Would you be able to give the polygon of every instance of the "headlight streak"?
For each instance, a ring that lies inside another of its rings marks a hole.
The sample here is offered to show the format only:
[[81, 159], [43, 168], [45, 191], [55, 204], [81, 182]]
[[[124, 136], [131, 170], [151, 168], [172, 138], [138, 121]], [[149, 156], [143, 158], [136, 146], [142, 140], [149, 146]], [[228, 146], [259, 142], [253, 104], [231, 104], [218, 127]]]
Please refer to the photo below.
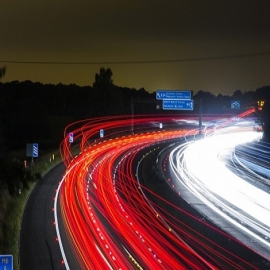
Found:
[[[267, 152], [258, 150], [258, 144], [254, 143], [252, 144], [238, 147], [237, 150], [234, 150], [233, 155], [234, 160], [231, 160], [237, 169], [250, 179], [250, 181], [254, 182], [254, 178], [269, 187], [270, 186], [270, 182], [269, 178], [270, 174], [270, 160], [269, 156], [270, 150]], [[251, 175], [249, 176], [245, 173], [247, 172]], [[237, 163], [235, 165], [234, 159]]]
[[[187, 228], [184, 231], [179, 229], [181, 228], [176, 226], [176, 231], [178, 231], [178, 234], [184, 237], [190, 241], [194, 241], [197, 243], [197, 249], [200, 250], [207, 258], [209, 253], [214, 254], [218, 257], [224, 261], [222, 262], [216, 260], [216, 264], [222, 269], [227, 269], [225, 262], [230, 265], [229, 269], [236, 267], [238, 269], [246, 269], [245, 267], [241, 267], [240, 264], [234, 261], [236, 259], [243, 262], [246, 267], [252, 267], [252, 265], [238, 257], [234, 254], [218, 245], [205, 237], [197, 231], [188, 228], [187, 224], [181, 222], [183, 226]], [[225, 234], [215, 228], [210, 226], [202, 221], [197, 219], [197, 221], [212, 229], [221, 234]], [[172, 220], [176, 219], [173, 215], [169, 217], [171, 218], [166, 219], [165, 223], [169, 224], [170, 223], [172, 227]], [[184, 212], [179, 208], [174, 205], [170, 204], [170, 206], [185, 214], [189, 216], [189, 214]], [[152, 202], [151, 203], [155, 209], [159, 209], [161, 213], [163, 209], [158, 206]], [[154, 196], [158, 196], [150, 191], [143, 187], [143, 189], [150, 193]], [[190, 230], [193, 231], [190, 233], [186, 233]], [[176, 223], [180, 223], [178, 219]], [[202, 241], [198, 240], [201, 238], [203, 239]], [[227, 234], [226, 238], [227, 237], [231, 238]], [[195, 216], [191, 218], [196, 219]], [[163, 201], [168, 204], [165, 200]], [[162, 198], [158, 198], [162, 200]], [[230, 258], [234, 258], [234, 260]]]
[[59, 192], [61, 185], [61, 184], [64, 180], [64, 176], [60, 183], [56, 191], [56, 194], [54, 202], [54, 214], [55, 224], [56, 232], [60, 249], [63, 259], [63, 261], [67, 270], [69, 270], [70, 269], [68, 264], [67, 260], [63, 246], [60, 234], [58, 222], [58, 216], [57, 205]]
[[[258, 133], [253, 131], [243, 132], [238, 131], [237, 133], [223, 134], [226, 131], [231, 130], [227, 128], [223, 130], [219, 128], [219, 132], [212, 133], [202, 140], [188, 144], [180, 146], [173, 151], [170, 156], [170, 161], [171, 167], [179, 181], [197, 197], [220, 215], [252, 236], [269, 248], [270, 229], [269, 225], [270, 211], [270, 198], [269, 194], [253, 186], [242, 180], [227, 169], [217, 158], [220, 151], [231, 148], [232, 149], [239, 144], [257, 140]], [[251, 229], [246, 228], [250, 225]]]
[[[153, 131], [145, 133], [141, 133], [141, 126], [153, 120], [148, 116], [134, 118], [134, 135], [128, 135], [130, 123], [128, 116], [123, 116], [120, 120], [115, 117], [81, 121], [74, 126], [83, 125], [72, 130], [81, 151], [79, 155], [74, 157], [67, 139], [63, 141], [60, 151], [67, 167], [67, 171], [59, 186], [55, 202], [54, 209], [57, 209], [57, 201], [61, 202], [60, 207], [66, 232], [82, 269], [129, 269], [133, 267], [141, 269], [150, 267], [154, 269], [216, 269], [213, 263], [220, 268], [230, 265], [234, 267], [238, 265], [219, 251], [212, 247], [216, 244], [201, 240], [205, 237], [194, 231], [192, 235], [187, 224], [182, 223], [183, 229], [173, 224], [173, 217], [169, 219], [159, 214], [161, 209], [154, 203], [148, 200], [144, 193], [145, 187], [139, 183], [133, 169], [136, 158], [143, 149], [153, 144], [187, 135], [195, 136], [198, 130], [184, 131], [174, 129]], [[56, 229], [60, 245], [62, 246], [61, 235], [58, 228], [57, 211], [55, 211]], [[170, 116], [162, 116], [155, 121], [170, 124]], [[66, 268], [69, 269], [68, 262], [63, 247], [60, 247]], [[183, 238], [188, 240], [201, 252], [199, 256]], [[101, 139], [97, 135], [101, 127], [105, 129], [105, 137]], [[127, 133], [120, 136], [116, 136], [118, 128]], [[140, 126], [136, 134], [136, 125]], [[211, 258], [211, 262], [207, 261]]]

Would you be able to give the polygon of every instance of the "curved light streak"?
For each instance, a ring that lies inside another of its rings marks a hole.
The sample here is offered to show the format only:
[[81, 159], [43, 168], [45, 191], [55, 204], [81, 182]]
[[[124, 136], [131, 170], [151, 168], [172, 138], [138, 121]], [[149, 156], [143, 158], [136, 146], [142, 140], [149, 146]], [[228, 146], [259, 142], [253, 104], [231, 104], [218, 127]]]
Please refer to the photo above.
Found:
[[[197, 197], [205, 204], [225, 219], [242, 230], [261, 243], [270, 250], [270, 228], [269, 224], [270, 212], [270, 193], [263, 190], [244, 180], [234, 173], [228, 167], [227, 162], [237, 145], [256, 141], [261, 138], [261, 133], [256, 132], [249, 126], [242, 127], [224, 126], [220, 127], [218, 122], [213, 131], [208, 133], [204, 139], [176, 147], [170, 156], [170, 164], [178, 180], [193, 194]], [[251, 172], [252, 170], [246, 166], [247, 171]], [[269, 256], [265, 255], [269, 260]]]
[[[141, 269], [150, 267], [154, 269], [213, 269], [235, 267], [238, 260], [244, 265], [252, 266], [223, 248], [179, 220], [175, 222], [174, 217], [169, 217], [169, 212], [166, 216], [159, 214], [162, 212], [158, 205], [146, 198], [143, 191], [147, 189], [138, 181], [136, 169], [139, 165], [135, 163], [141, 159], [142, 152], [147, 148], [162, 142], [177, 140], [185, 135], [194, 136], [199, 129], [187, 130], [181, 129], [172, 122], [172, 117], [167, 115], [156, 118], [144, 116], [133, 117], [132, 122], [134, 134], [130, 135], [131, 120], [129, 116], [92, 119], [77, 122], [67, 128], [64, 133], [65, 138], [61, 146], [61, 154], [67, 169], [57, 191], [57, 197], [55, 201], [55, 216], [58, 238], [61, 246], [61, 232], [59, 232], [57, 215], [61, 214], [68, 238], [75, 255], [82, 269], [127, 269], [134, 268]], [[154, 121], [163, 123], [166, 129], [158, 129], [148, 124]], [[74, 143], [70, 144], [68, 140], [68, 134], [71, 130], [74, 134]], [[65, 265], [69, 269], [68, 260], [63, 247], [61, 247]], [[105, 130], [105, 138], [99, 137], [100, 128]], [[197, 222], [201, 222], [205, 226], [209, 226], [204, 222], [200, 221], [195, 217], [190, 216]], [[177, 206], [171, 205], [175, 210], [184, 212]], [[60, 214], [56, 211], [58, 202], [60, 207]], [[195, 121], [194, 116], [185, 118]], [[246, 269], [240, 265], [238, 269]], [[75, 157], [75, 152], [80, 152]], [[215, 233], [220, 233], [215, 229]]]

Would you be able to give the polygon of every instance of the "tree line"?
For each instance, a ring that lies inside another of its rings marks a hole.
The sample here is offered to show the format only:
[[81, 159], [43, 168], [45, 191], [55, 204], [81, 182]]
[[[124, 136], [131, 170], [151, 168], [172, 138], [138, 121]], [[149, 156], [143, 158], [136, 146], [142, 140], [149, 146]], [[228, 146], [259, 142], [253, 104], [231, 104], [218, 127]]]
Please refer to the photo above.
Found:
[[[25, 147], [26, 143], [42, 142], [45, 147], [57, 147], [62, 139], [64, 127], [73, 121], [101, 116], [131, 114], [131, 102], [134, 101], [134, 114], [153, 114], [168, 113], [167, 111], [157, 110], [158, 101], [155, 103], [155, 93], [149, 93], [144, 88], [138, 89], [116, 86], [113, 82], [112, 78], [113, 72], [109, 69], [101, 68], [99, 72], [95, 74], [95, 79], [92, 86], [80, 86], [73, 84], [68, 85], [60, 84], [43, 84], [38, 82], [24, 81], [23, 82], [15, 81], [0, 84], [0, 151], [3, 155], [7, 151], [14, 150]], [[225, 96], [221, 94], [216, 96], [206, 91], [201, 90], [192, 96], [195, 103], [194, 110], [190, 113], [198, 113], [199, 108], [196, 104], [202, 99], [202, 109], [205, 114], [223, 113], [230, 109], [232, 99], [240, 102], [242, 107], [254, 106], [258, 100], [266, 100], [265, 107], [270, 99], [270, 86], [266, 86], [256, 90], [243, 93], [237, 89], [232, 96]], [[143, 102], [146, 100], [153, 100], [152, 103]], [[176, 111], [175, 113], [179, 114], [184, 112]]]

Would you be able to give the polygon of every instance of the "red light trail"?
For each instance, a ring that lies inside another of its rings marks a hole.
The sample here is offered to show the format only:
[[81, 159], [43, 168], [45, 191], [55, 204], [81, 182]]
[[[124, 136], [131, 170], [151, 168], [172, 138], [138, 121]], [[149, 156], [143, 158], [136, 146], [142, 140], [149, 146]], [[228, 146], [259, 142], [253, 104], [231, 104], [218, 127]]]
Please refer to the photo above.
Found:
[[[256, 268], [249, 263], [233, 254], [180, 220], [176, 219], [167, 212], [164, 216], [164, 211], [156, 203], [145, 196], [145, 192], [158, 197], [139, 182], [136, 170], [144, 156], [148, 154], [145, 149], [158, 149], [160, 143], [168, 142], [184, 138], [186, 134], [193, 135], [197, 134], [199, 128], [189, 129], [183, 129], [173, 121], [171, 116], [164, 115], [154, 119], [149, 116], [142, 116], [130, 118], [130, 116], [102, 118], [77, 122], [69, 126], [65, 131], [65, 138], [61, 146], [61, 154], [66, 167], [66, 171], [57, 194], [63, 220], [68, 238], [78, 261], [82, 269], [195, 269], [236, 269]], [[164, 203], [205, 226], [210, 225], [189, 214], [179, 207], [164, 200]], [[163, 123], [165, 130], [150, 126], [153, 122]], [[74, 135], [74, 144], [69, 144], [68, 133], [71, 129]], [[64, 254], [64, 248], [61, 247], [66, 268], [69, 269], [68, 262]], [[74, 145], [78, 145], [80, 150], [79, 155], [73, 156], [76, 149]], [[98, 134], [102, 128], [105, 132], [105, 136], [101, 139]], [[213, 227], [216, 234], [225, 234]], [[184, 118], [194, 121], [198, 120], [190, 116]], [[132, 135], [130, 126], [135, 126]], [[61, 231], [57, 233], [61, 237]]]

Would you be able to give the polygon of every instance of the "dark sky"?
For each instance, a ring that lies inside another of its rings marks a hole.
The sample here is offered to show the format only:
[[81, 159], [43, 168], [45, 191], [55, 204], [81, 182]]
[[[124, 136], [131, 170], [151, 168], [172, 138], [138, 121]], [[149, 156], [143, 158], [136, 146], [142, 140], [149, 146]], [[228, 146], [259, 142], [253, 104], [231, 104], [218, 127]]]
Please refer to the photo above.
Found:
[[[0, 0], [0, 67], [7, 65], [6, 77], [2, 78], [2, 82], [17, 80], [21, 81], [28, 80], [35, 82], [92, 85], [95, 75], [101, 67], [110, 68], [113, 72], [113, 80], [116, 85], [139, 89], [143, 87], [150, 93], [158, 89], [179, 90], [208, 91], [214, 94], [231, 94], [236, 90], [253, 91], [262, 86], [270, 85], [270, 0], [264, 0], [177, 0], [173, 1], [157, 0], [116, 0], [112, 1], [70, 0]], [[3, 62], [5, 61], [14, 61], [17, 63]]]

